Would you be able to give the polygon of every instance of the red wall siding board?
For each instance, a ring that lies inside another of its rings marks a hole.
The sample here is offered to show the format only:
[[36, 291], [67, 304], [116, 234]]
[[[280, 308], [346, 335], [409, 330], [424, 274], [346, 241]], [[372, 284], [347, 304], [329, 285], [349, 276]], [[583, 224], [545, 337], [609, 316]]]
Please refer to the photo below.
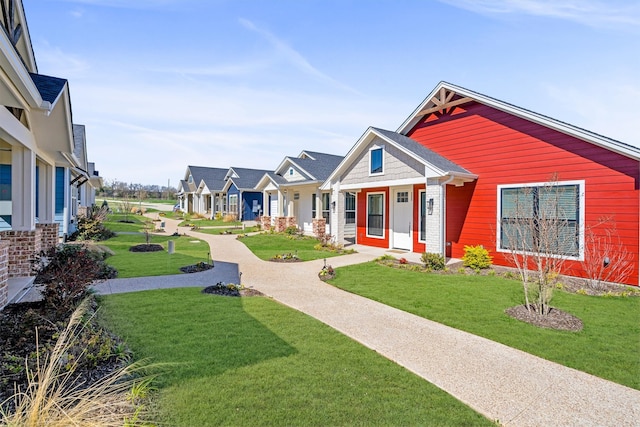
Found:
[[[413, 139], [479, 176], [470, 195], [468, 187], [447, 187], [447, 240], [452, 242], [451, 253], [452, 257], [462, 257], [464, 245], [483, 244], [493, 253], [496, 264], [506, 265], [503, 255], [495, 252], [498, 185], [548, 182], [553, 173], [562, 181], [585, 181], [585, 225], [592, 225], [604, 217], [613, 217], [620, 236], [628, 250], [633, 252], [637, 260], [639, 243], [640, 169], [637, 161], [554, 130], [477, 103], [464, 106], [466, 111], [436, 120], [430, 117], [417, 124], [408, 134]], [[578, 262], [567, 262], [567, 272], [578, 274], [581, 269]], [[638, 285], [638, 264], [636, 260], [635, 270], [627, 280], [629, 284]]]
[[[364, 190], [357, 194], [356, 198], [357, 208], [357, 221], [356, 242], [359, 244], [376, 247], [389, 248], [389, 187], [381, 187], [379, 188], [373, 188]], [[367, 193], [378, 193], [382, 191], [385, 195], [385, 227], [384, 238], [377, 238], [367, 237], [366, 229], [367, 217]]]

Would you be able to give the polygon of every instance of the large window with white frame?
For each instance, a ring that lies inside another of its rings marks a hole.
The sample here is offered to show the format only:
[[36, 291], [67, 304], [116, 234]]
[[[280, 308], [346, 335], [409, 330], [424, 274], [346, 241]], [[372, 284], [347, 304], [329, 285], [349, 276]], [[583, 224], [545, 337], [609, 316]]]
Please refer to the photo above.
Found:
[[366, 235], [372, 237], [384, 237], [385, 207], [385, 193], [369, 193], [367, 196], [367, 214]]
[[229, 213], [232, 215], [236, 216], [236, 218], [240, 218], [238, 216], [238, 195], [236, 194], [231, 194], [233, 195], [229, 195]]
[[545, 184], [530, 184], [498, 187], [498, 250], [503, 251], [517, 250], [525, 252], [542, 253], [571, 258], [580, 258], [583, 242], [584, 181]]
[[[321, 193], [322, 211], [322, 218], [326, 219], [326, 224], [330, 224], [330, 193]], [[312, 194], [312, 218], [316, 219], [316, 212], [317, 208], [316, 203], [316, 196]]]
[[384, 147], [372, 147], [369, 152], [369, 175], [380, 175], [384, 173]]

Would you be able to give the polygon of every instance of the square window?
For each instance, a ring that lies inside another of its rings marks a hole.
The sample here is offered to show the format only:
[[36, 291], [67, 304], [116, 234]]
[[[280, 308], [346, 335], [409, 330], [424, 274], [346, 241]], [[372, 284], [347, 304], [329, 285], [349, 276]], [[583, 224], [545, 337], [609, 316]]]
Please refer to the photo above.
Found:
[[398, 192], [397, 195], [397, 202], [400, 203], [408, 203], [409, 199], [409, 193], [405, 191], [401, 192]]

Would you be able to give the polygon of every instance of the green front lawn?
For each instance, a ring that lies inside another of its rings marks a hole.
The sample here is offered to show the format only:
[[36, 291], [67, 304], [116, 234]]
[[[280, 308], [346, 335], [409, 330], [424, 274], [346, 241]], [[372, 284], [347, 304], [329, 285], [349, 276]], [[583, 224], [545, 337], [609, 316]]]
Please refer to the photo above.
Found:
[[242, 223], [239, 221], [234, 221], [226, 222], [221, 219], [218, 220], [214, 219], [208, 219], [190, 218], [186, 219], [179, 224], [179, 226], [188, 226], [190, 223], [199, 227], [206, 227], [217, 226], [224, 227], [241, 226]]
[[314, 249], [315, 245], [319, 244], [318, 239], [308, 236], [292, 236], [285, 234], [262, 233], [257, 235], [247, 236], [241, 239], [241, 242], [245, 244], [256, 256], [263, 260], [271, 260], [275, 255], [292, 254], [297, 255], [302, 261], [306, 261], [337, 256], [343, 253]]
[[640, 297], [593, 297], [557, 291], [552, 302], [553, 306], [573, 314], [583, 321], [584, 329], [579, 333], [558, 331], [540, 328], [512, 319], [504, 313], [504, 309], [524, 303], [521, 282], [490, 276], [438, 275], [395, 269], [372, 262], [336, 269], [336, 278], [330, 282], [335, 286], [431, 320], [493, 340], [538, 356], [640, 390]]
[[125, 339], [134, 352], [136, 359], [149, 358], [152, 363], [166, 364], [156, 383], [158, 390], [156, 401], [160, 425], [191, 426], [230, 425], [265, 426], [402, 425], [447, 426], [489, 426], [491, 422], [436, 387], [318, 321], [269, 299], [260, 297], [240, 298], [213, 296], [192, 288], [185, 288], [105, 296], [101, 298], [102, 314], [112, 330]]
[[230, 227], [228, 228], [199, 228], [192, 231], [196, 232], [215, 235], [219, 235], [224, 233], [229, 234], [241, 234], [255, 232], [260, 230], [259, 227], [245, 227], [244, 229], [241, 227]]
[[[107, 263], [118, 269], [118, 278], [180, 274], [180, 267], [208, 261], [210, 249], [208, 243], [196, 238], [185, 236], [164, 236], [152, 235], [150, 243], [163, 245], [166, 250], [157, 252], [130, 252], [129, 248], [134, 245], [146, 243], [145, 237], [142, 233], [134, 235], [120, 235], [99, 243], [113, 250], [116, 254], [107, 258]], [[173, 240], [175, 244], [175, 253], [169, 254], [167, 250], [169, 240]]]
[[[109, 214], [103, 224], [105, 227], [115, 232], [139, 232], [143, 230], [144, 222], [148, 219], [140, 215], [132, 214], [127, 214], [116, 213], [112, 214]], [[123, 221], [130, 221], [128, 222], [121, 222]]]

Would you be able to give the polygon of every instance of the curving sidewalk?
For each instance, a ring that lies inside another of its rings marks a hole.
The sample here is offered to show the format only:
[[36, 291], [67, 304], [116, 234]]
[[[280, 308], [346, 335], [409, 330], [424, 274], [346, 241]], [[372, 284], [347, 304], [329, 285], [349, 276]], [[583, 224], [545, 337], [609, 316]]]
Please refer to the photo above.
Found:
[[[429, 381], [489, 418], [507, 426], [640, 426], [640, 391], [635, 390], [537, 357], [486, 339], [442, 325], [338, 289], [321, 281], [317, 276], [323, 264], [323, 260], [291, 264], [273, 263], [259, 260], [234, 236], [216, 236], [179, 229], [210, 243], [213, 260], [239, 264], [243, 285], [254, 288], [288, 306], [312, 316]], [[386, 251], [358, 248], [364, 252], [329, 259], [334, 267], [364, 262], [381, 255]], [[167, 232], [172, 234], [176, 229], [177, 221], [166, 220]]]

